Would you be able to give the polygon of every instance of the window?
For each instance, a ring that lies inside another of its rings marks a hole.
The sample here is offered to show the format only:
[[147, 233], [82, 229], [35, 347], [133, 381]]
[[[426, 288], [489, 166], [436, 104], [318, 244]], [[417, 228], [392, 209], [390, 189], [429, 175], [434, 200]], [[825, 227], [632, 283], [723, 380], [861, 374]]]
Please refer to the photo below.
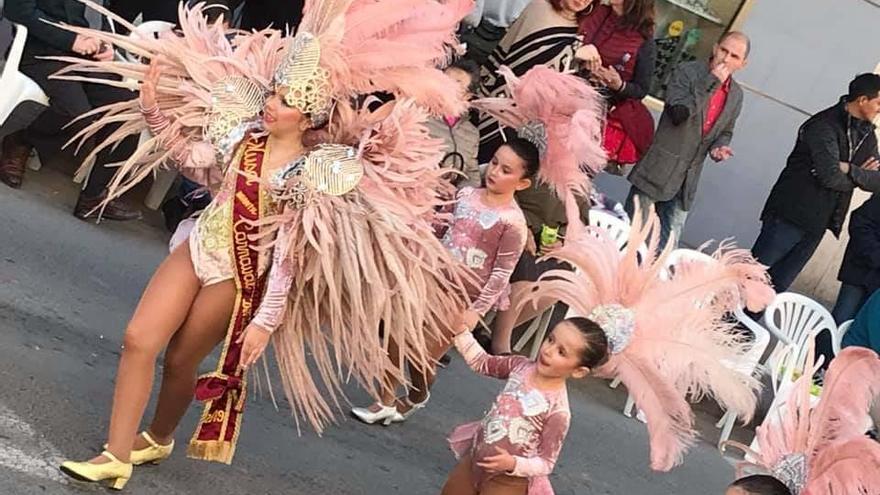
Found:
[[657, 48], [657, 58], [654, 76], [650, 90], [651, 96], [663, 99], [672, 69], [680, 63], [699, 59], [708, 60], [714, 44], [723, 33], [727, 31], [747, 0], [656, 0], [655, 5], [655, 18], [656, 22], [655, 41]]

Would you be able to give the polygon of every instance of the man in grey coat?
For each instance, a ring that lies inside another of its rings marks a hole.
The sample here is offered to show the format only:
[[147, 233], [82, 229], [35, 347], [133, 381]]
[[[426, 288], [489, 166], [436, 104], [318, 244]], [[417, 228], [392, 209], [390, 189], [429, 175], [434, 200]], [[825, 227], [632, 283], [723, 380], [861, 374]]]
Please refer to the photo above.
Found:
[[672, 236], [673, 242], [678, 243], [688, 212], [692, 206], [703, 165], [707, 155], [719, 163], [734, 155], [730, 145], [736, 120], [740, 113], [743, 101], [743, 91], [731, 75], [746, 66], [750, 47], [750, 40], [744, 33], [732, 31], [725, 34], [714, 47], [712, 56], [708, 63], [701, 61], [687, 62], [678, 66], [669, 81], [664, 109], [652, 145], [644, 156], [627, 177], [632, 186], [626, 202], [627, 213], [633, 218], [635, 198], [637, 198], [644, 216], [649, 206], [653, 205], [661, 223], [661, 248]]

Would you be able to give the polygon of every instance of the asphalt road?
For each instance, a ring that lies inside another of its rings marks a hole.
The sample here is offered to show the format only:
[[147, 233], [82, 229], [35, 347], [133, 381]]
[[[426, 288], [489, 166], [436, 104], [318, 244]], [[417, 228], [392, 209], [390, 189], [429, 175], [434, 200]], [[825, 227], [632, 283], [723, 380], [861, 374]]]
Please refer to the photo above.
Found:
[[[24, 189], [16, 192], [0, 184], [0, 494], [26, 495], [33, 494], [103, 493], [103, 488], [71, 485], [57, 471], [58, 460], [68, 456], [79, 459], [94, 455], [103, 443], [122, 331], [148, 278], [165, 253], [166, 233], [146, 222], [89, 224], [76, 220], [69, 213], [76, 191], [66, 175], [47, 169], [27, 175]], [[276, 410], [267, 398], [251, 401], [234, 465], [227, 466], [188, 460], [181, 449], [163, 466], [138, 469], [125, 492], [132, 494], [288, 494], [292, 495], [437, 494], [454, 462], [443, 438], [458, 423], [478, 419], [493, 399], [501, 383], [473, 375], [458, 358], [441, 375], [429, 407], [401, 427], [370, 427], [345, 419], [319, 437], [307, 430], [298, 436], [288, 409]], [[683, 465], [669, 474], [653, 474], [647, 467], [647, 432], [643, 424], [620, 415], [626, 393], [610, 390], [604, 382], [589, 381], [571, 388], [573, 425], [552, 481], [558, 495], [644, 494], [719, 495], [733, 476], [733, 467], [713, 449], [718, 433], [704, 416], [700, 423], [706, 438], [692, 450]], [[199, 411], [193, 405], [176, 437], [181, 445], [187, 441]], [[364, 403], [365, 395], [353, 387], [349, 398], [356, 403]], [[204, 364], [206, 369], [214, 366], [213, 358]]]

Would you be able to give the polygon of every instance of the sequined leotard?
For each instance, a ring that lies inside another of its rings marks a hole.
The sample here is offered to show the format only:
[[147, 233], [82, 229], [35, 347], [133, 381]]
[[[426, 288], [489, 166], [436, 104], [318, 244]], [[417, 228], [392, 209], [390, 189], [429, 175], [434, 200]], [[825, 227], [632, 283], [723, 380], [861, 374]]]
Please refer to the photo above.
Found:
[[472, 455], [474, 479], [477, 486], [494, 475], [479, 468], [476, 463], [486, 457], [496, 455], [495, 447], [500, 447], [515, 457], [516, 466], [508, 475], [529, 478], [528, 495], [552, 495], [553, 491], [547, 477], [553, 470], [568, 431], [570, 420], [570, 413], [567, 389], [563, 387], [554, 391], [544, 391], [536, 388], [530, 383], [536, 369], [536, 363], [522, 356], [489, 356], [468, 331], [455, 338], [455, 345], [473, 371], [483, 375], [507, 380], [506, 385], [482, 421], [465, 424], [455, 428], [449, 437], [450, 445], [457, 457]]
[[484, 314], [494, 308], [507, 309], [510, 276], [523, 251], [528, 231], [524, 215], [515, 202], [500, 206], [489, 206], [483, 201], [484, 190], [466, 187], [459, 192], [453, 215], [453, 220], [443, 238], [443, 243], [456, 258], [476, 273], [481, 283], [478, 287], [474, 287], [470, 294], [472, 310], [479, 314]]

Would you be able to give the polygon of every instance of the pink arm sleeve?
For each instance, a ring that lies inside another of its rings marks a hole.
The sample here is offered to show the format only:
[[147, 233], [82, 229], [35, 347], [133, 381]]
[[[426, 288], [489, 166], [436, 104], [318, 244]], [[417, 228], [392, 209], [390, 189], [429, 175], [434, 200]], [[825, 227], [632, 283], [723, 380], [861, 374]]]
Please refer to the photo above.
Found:
[[506, 224], [504, 232], [500, 238], [494, 265], [488, 280], [482, 289], [479, 296], [472, 304], [470, 309], [483, 316], [493, 307], [509, 284], [510, 277], [523, 252], [526, 240], [527, 230], [524, 224]]
[[472, 333], [468, 331], [456, 336], [454, 342], [457, 349], [471, 369], [477, 373], [486, 376], [502, 379], [507, 379], [514, 370], [529, 362], [527, 358], [520, 356], [493, 356], [488, 354], [473, 337]]
[[278, 235], [278, 241], [273, 250], [273, 259], [268, 273], [267, 288], [255, 315], [251, 323], [271, 332], [275, 331], [281, 323], [286, 309], [288, 297], [293, 278], [290, 258], [286, 251], [287, 236], [283, 230]]
[[516, 464], [514, 470], [509, 474], [519, 477], [531, 477], [546, 476], [552, 473], [563, 445], [569, 428], [570, 416], [568, 412], [559, 410], [553, 413], [548, 417], [544, 424], [537, 456], [533, 457], [525, 457], [515, 456]]
[[[216, 161], [215, 149], [208, 143], [203, 141], [193, 142], [182, 135], [178, 128], [173, 128], [160, 143], [161, 147], [171, 152], [170, 158], [179, 165], [181, 174], [199, 184], [206, 185], [217, 184], [222, 176], [216, 177], [212, 174]], [[155, 136], [159, 136], [173, 125], [170, 119], [161, 112], [158, 106], [147, 109], [140, 107], [150, 131]]]

